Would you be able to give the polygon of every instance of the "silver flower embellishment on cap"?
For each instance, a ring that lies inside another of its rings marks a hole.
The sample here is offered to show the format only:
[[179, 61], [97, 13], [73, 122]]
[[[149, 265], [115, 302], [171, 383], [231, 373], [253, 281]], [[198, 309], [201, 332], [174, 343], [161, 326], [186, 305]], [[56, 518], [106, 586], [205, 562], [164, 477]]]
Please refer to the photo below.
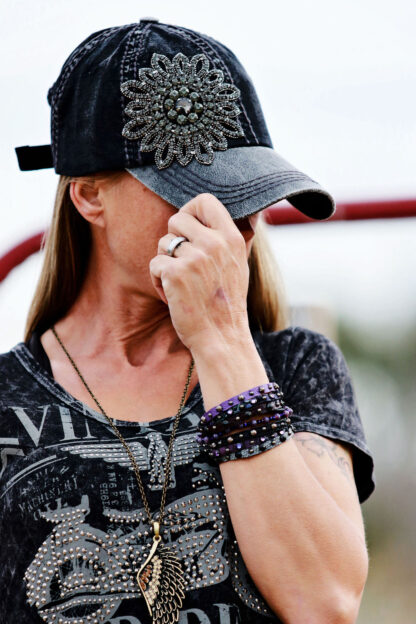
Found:
[[228, 148], [227, 137], [234, 138], [244, 136], [243, 130], [237, 118], [241, 111], [236, 103], [240, 95], [239, 89], [232, 84], [224, 82], [224, 73], [219, 69], [210, 69], [209, 60], [204, 54], [198, 54], [190, 58], [181, 53], [176, 54], [170, 61], [165, 55], [154, 53], [151, 59], [151, 66], [139, 69], [139, 80], [127, 80], [121, 84], [121, 93], [131, 100], [124, 109], [127, 116], [131, 118], [123, 127], [122, 134], [126, 139], [141, 139], [140, 148], [142, 152], [154, 152], [155, 163], [159, 169], [167, 168], [176, 159], [182, 166], [186, 166], [194, 158], [201, 164], [210, 165], [214, 158], [214, 150], [224, 150]]

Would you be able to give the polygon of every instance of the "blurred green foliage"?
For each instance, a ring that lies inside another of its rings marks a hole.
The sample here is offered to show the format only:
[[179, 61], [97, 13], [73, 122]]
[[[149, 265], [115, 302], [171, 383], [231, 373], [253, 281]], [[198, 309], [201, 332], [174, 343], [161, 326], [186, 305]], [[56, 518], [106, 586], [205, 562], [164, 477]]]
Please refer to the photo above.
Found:
[[375, 492], [362, 504], [370, 562], [369, 574], [361, 605], [358, 624], [415, 624], [416, 620], [416, 386], [416, 317], [414, 323], [406, 327], [398, 327], [394, 324], [375, 327], [369, 323], [357, 326], [342, 320], [338, 324], [338, 343], [349, 366], [368, 444], [374, 455], [376, 483]]

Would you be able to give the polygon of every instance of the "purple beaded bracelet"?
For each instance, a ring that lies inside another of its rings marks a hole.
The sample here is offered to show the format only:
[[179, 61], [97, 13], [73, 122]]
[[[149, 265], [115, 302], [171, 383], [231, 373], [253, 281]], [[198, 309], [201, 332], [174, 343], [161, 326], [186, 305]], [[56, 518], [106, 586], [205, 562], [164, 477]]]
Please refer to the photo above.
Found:
[[[280, 444], [293, 435], [291, 425], [290, 416], [293, 412], [290, 407], [284, 405], [282, 398], [283, 394], [276, 382], [271, 382], [250, 389], [223, 402], [205, 413], [200, 420], [198, 441], [205, 449], [209, 455], [220, 462], [256, 454]], [[254, 425], [261, 425], [262, 432], [255, 429]], [[235, 432], [226, 441], [226, 437], [231, 430]], [[266, 414], [265, 419], [259, 418], [259, 414]], [[265, 429], [271, 434], [266, 436]], [[279, 431], [272, 430], [278, 427]], [[270, 424], [265, 427], [265, 422]], [[258, 433], [258, 437], [253, 437]]]
[[207, 424], [221, 417], [226, 413], [231, 414], [236, 406], [242, 408], [250, 408], [261, 400], [262, 402], [282, 395], [277, 382], [273, 382], [254, 387], [230, 398], [215, 407], [204, 413], [200, 420], [202, 425]]

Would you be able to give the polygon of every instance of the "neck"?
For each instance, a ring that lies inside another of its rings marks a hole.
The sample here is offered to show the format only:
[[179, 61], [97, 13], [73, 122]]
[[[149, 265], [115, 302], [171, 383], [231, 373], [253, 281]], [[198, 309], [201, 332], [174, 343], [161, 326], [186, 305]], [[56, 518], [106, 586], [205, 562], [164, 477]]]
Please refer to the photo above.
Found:
[[166, 356], [181, 352], [190, 353], [178, 337], [172, 323], [168, 306], [158, 298], [138, 289], [133, 291], [107, 280], [105, 284], [88, 275], [80, 294], [66, 316], [55, 324], [58, 334], [81, 355], [92, 358], [109, 356], [116, 362], [128, 362], [131, 366], [150, 365], [163, 360]]

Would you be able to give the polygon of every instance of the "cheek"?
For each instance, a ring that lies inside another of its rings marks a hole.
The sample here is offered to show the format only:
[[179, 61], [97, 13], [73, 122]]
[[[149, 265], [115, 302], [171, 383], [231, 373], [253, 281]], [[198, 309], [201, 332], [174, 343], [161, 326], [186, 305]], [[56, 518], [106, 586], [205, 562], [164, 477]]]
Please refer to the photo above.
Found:
[[142, 223], [138, 222], [131, 222], [124, 225], [115, 232], [111, 234], [109, 242], [112, 254], [117, 263], [124, 265], [126, 268], [131, 270], [138, 266], [142, 267], [148, 264], [149, 260], [157, 253], [157, 240], [148, 223], [144, 228]]
[[107, 243], [113, 260], [127, 270], [132, 271], [135, 267], [147, 272], [150, 259], [157, 254], [158, 240], [168, 232], [167, 220], [176, 210], [167, 205], [146, 205], [136, 200], [136, 202], [130, 202], [128, 206], [118, 207], [117, 211], [113, 211], [111, 220], [108, 225], [107, 236]]

